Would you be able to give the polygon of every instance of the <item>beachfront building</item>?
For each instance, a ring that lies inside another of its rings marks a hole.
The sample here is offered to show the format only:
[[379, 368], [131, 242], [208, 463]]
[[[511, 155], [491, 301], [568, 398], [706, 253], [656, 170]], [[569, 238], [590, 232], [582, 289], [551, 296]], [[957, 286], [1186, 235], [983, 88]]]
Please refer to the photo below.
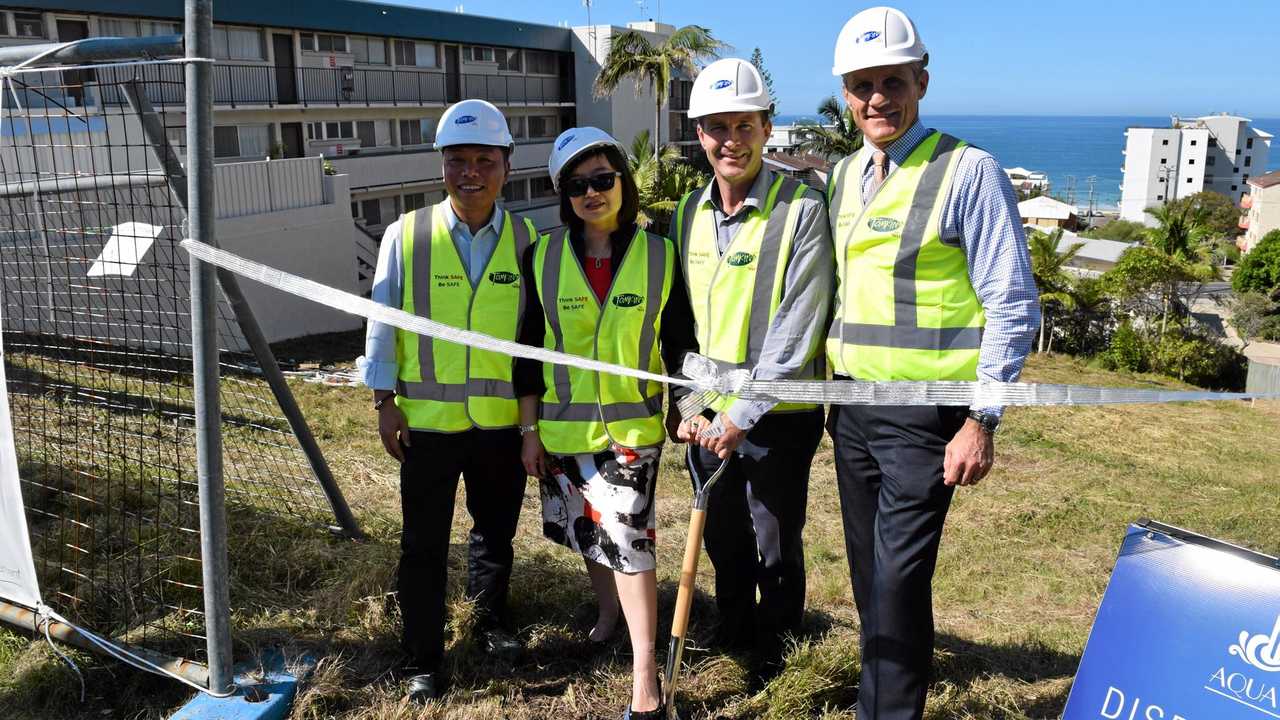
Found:
[[1241, 207], [1247, 212], [1241, 220], [1241, 226], [1246, 231], [1237, 241], [1238, 247], [1246, 253], [1253, 249], [1264, 236], [1273, 231], [1280, 230], [1280, 172], [1273, 172], [1253, 178], [1248, 181], [1249, 193], [1242, 198]]
[[1025, 195], [1036, 192], [1047, 194], [1050, 188], [1050, 182], [1046, 173], [1019, 167], [1005, 168], [1005, 172], [1014, 188]]
[[1131, 127], [1126, 132], [1124, 179], [1121, 187], [1120, 216], [1123, 220], [1152, 223], [1144, 209], [1203, 191], [1214, 191], [1238, 203], [1245, 193], [1250, 176], [1262, 172], [1267, 165], [1272, 135], [1252, 127], [1250, 119], [1224, 114], [1187, 119], [1173, 117], [1169, 128]]
[[1024, 224], [1050, 229], [1059, 227], [1069, 230], [1076, 230], [1079, 226], [1079, 222], [1076, 207], [1048, 196], [1042, 195], [1018, 203], [1018, 210]]

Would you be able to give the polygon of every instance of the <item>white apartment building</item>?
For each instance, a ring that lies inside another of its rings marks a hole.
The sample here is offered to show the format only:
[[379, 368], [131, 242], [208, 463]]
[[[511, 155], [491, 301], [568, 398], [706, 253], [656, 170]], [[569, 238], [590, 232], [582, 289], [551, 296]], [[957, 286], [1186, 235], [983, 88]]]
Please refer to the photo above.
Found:
[[637, 31], [654, 44], [659, 44], [675, 32], [676, 27], [662, 23], [647, 21], [628, 23], [626, 27], [607, 25], [573, 27], [574, 43], [574, 76], [582, 79], [576, 86], [576, 108], [580, 124], [598, 127], [610, 133], [629, 149], [638, 133], [648, 131], [652, 143], [656, 117], [661, 124], [662, 142], [677, 145], [686, 157], [700, 153], [694, 122], [686, 116], [692, 84], [692, 79], [678, 76], [672, 78], [667, 101], [659, 112], [655, 107], [655, 100], [651, 87], [636, 88], [631, 80], [625, 81], [611, 98], [596, 98], [593, 91], [593, 83], [607, 56], [614, 37], [625, 31]]
[[1221, 114], [1189, 119], [1173, 117], [1170, 128], [1129, 128], [1126, 132], [1124, 179], [1121, 187], [1120, 216], [1123, 220], [1152, 223], [1144, 209], [1203, 191], [1214, 191], [1238, 203], [1245, 193], [1249, 176], [1266, 171], [1272, 135], [1252, 127], [1248, 118]]
[[1280, 230], [1280, 171], [1252, 178], [1248, 181], [1249, 193], [1242, 199], [1241, 206], [1247, 213], [1241, 220], [1241, 226], [1246, 232], [1237, 240], [1237, 246], [1246, 253], [1252, 250], [1264, 236], [1273, 231]]

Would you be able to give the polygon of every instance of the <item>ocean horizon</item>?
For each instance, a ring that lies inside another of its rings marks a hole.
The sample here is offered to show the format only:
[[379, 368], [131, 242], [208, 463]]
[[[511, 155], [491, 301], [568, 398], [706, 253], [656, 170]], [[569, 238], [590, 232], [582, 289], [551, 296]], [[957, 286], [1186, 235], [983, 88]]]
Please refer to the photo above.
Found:
[[[1125, 129], [1132, 127], [1170, 127], [1170, 116], [1070, 115], [965, 115], [924, 113], [921, 120], [928, 127], [944, 130], [988, 151], [1005, 167], [1019, 167], [1047, 173], [1053, 195], [1066, 196], [1073, 176], [1075, 185], [1074, 203], [1085, 208], [1089, 201], [1087, 177], [1094, 176], [1094, 205], [1099, 210], [1117, 210], [1123, 176]], [[1251, 121], [1254, 128], [1280, 136], [1280, 118], [1256, 118]], [[816, 114], [780, 114], [775, 118], [774, 125], [793, 124], [801, 120], [820, 120]], [[1265, 172], [1280, 170], [1280, 148], [1273, 142]]]

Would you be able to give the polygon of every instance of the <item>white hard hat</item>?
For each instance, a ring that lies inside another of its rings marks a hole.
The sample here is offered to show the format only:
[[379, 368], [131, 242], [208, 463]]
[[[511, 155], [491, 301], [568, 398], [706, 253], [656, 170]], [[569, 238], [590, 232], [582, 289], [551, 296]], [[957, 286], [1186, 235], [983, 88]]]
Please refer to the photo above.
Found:
[[856, 14], [845, 24], [838, 37], [834, 53], [833, 75], [839, 76], [869, 67], [896, 65], [927, 61], [927, 51], [912, 21], [901, 11], [894, 8], [881, 6], [864, 10]]
[[703, 69], [695, 79], [690, 95], [688, 117], [696, 118], [718, 113], [737, 112], [768, 111], [772, 109], [772, 101], [768, 90], [757, 68], [748, 61], [735, 58], [725, 58], [712, 63]]
[[603, 130], [593, 127], [581, 127], [567, 129], [557, 137], [549, 157], [548, 168], [555, 191], [559, 191], [558, 184], [562, 170], [576, 157], [591, 149], [607, 146], [616, 147], [626, 158], [626, 150], [617, 140]]
[[439, 122], [436, 135], [435, 148], [440, 149], [455, 145], [481, 145], [511, 148], [514, 144], [506, 118], [496, 106], [484, 100], [469, 99], [458, 102], [446, 109]]

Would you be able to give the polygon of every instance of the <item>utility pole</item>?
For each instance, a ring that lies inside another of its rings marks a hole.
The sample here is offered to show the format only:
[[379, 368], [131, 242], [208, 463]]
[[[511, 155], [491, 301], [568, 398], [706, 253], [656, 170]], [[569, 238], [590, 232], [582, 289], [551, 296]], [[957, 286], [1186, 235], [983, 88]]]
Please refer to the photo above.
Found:
[[588, 26], [590, 36], [592, 43], [592, 54], [599, 62], [598, 53], [598, 49], [596, 29], [592, 21], [591, 9], [593, 4], [593, 0], [582, 0], [582, 3], [587, 10]]
[[1095, 206], [1094, 200], [1095, 190], [1095, 186], [1097, 179], [1097, 175], [1092, 175], [1085, 178], [1088, 185], [1089, 208], [1088, 213], [1089, 217], [1093, 217]]
[[1066, 175], [1067, 183], [1067, 203], [1073, 205], [1075, 204], [1075, 197], [1076, 177], [1073, 175]]

